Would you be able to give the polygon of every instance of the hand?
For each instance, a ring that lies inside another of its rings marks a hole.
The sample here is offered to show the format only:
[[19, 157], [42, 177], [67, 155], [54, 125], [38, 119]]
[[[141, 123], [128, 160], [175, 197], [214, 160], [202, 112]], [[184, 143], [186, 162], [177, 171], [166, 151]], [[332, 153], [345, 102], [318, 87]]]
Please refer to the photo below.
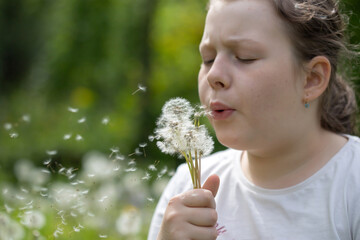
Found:
[[169, 202], [165, 212], [162, 224], [157, 240], [213, 240], [217, 238], [217, 231], [215, 226], [217, 221], [217, 217], [216, 206], [214, 198], [216, 196], [220, 181], [218, 175], [212, 175], [205, 182], [202, 189], [194, 189], [173, 197]]

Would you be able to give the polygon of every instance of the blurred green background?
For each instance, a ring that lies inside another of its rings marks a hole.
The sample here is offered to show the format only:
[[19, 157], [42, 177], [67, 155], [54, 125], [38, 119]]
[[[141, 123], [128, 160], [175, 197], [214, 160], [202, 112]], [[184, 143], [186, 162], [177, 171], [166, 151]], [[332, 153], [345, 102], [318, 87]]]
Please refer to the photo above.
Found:
[[[168, 99], [177, 96], [185, 97], [194, 103], [198, 103], [197, 88], [197, 74], [201, 63], [198, 48], [204, 23], [206, 0], [0, 0], [0, 182], [18, 182], [13, 172], [14, 164], [22, 159], [28, 159], [36, 166], [43, 166], [43, 162], [49, 157], [49, 151], [57, 151], [51, 158], [64, 166], [80, 168], [85, 154], [95, 150], [109, 156], [115, 148], [127, 157], [139, 149], [145, 153], [137, 159], [138, 168], [143, 169], [154, 163], [174, 169], [180, 162], [160, 153], [148, 139], [154, 128], [162, 106]], [[360, 44], [360, 2], [356, 0], [347, 0], [339, 3], [350, 17], [349, 24], [349, 32], [350, 43]], [[360, 67], [357, 61], [343, 64], [349, 71], [359, 94], [360, 81]], [[141, 143], [147, 143], [147, 147], [141, 148]], [[223, 149], [217, 142], [216, 149]], [[0, 204], [0, 212], [5, 210]]]

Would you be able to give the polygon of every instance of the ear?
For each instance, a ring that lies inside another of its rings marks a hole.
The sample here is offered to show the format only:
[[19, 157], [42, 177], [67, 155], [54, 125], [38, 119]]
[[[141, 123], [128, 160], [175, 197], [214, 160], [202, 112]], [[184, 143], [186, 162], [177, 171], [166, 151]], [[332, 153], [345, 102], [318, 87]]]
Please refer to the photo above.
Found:
[[309, 62], [306, 65], [307, 72], [306, 77], [304, 84], [304, 101], [309, 101], [310, 102], [316, 99], [321, 96], [328, 86], [331, 74], [331, 66], [330, 62], [327, 57], [321, 56], [316, 56]]

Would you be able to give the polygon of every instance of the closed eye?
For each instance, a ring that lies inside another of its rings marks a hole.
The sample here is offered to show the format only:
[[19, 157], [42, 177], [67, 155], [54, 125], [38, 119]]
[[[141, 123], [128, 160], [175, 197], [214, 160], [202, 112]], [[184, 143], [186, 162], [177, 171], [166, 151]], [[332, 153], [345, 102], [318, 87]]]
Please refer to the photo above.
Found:
[[241, 58], [237, 57], [236, 59], [241, 62], [244, 63], [248, 63], [246, 64], [252, 63], [258, 59], [252, 58]]

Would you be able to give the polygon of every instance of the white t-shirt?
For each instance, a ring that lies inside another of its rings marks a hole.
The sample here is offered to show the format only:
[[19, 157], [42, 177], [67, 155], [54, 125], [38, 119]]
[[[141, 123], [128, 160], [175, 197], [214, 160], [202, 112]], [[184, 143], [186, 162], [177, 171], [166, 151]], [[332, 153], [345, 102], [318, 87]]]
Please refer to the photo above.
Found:
[[[349, 140], [345, 145], [329, 162], [313, 175], [304, 181], [294, 186], [283, 189], [264, 189], [253, 184], [244, 176], [240, 164], [241, 151], [230, 149], [214, 154], [202, 160], [202, 181], [214, 173], [220, 177], [220, 186], [216, 198], [216, 207], [218, 214], [218, 240], [253, 240], [257, 239], [296, 240], [360, 240], [360, 138], [348, 135]], [[148, 240], [155, 240], [159, 230], [168, 201], [174, 196], [185, 191], [192, 189], [192, 185], [187, 167], [184, 163], [179, 168], [169, 183], [160, 199], [151, 223]]]

